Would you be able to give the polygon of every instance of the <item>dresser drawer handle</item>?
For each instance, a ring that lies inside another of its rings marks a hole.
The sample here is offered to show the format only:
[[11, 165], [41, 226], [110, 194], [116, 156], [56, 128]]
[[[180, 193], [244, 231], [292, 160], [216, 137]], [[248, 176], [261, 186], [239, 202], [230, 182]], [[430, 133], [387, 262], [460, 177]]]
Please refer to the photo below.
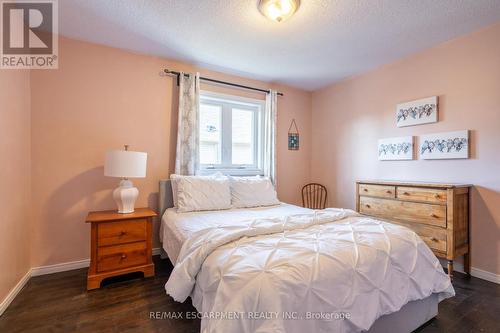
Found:
[[127, 232], [125, 231], [121, 231], [120, 234], [120, 236], [123, 236], [127, 234]]
[[433, 213], [434, 214], [429, 215], [434, 218], [439, 218], [439, 216]]
[[363, 189], [364, 192], [368, 192], [368, 189], [366, 188]]
[[435, 194], [434, 196], [437, 200], [438, 199], [441, 197], [439, 194]]
[[388, 194], [392, 194], [392, 191], [391, 190], [387, 190], [386, 193]]
[[368, 204], [364, 205], [368, 208], [370, 208], [372, 207]]
[[431, 237], [430, 240], [434, 242], [438, 242], [438, 239], [434, 237]]
[[121, 256], [121, 259], [126, 259], [127, 257], [127, 255], [123, 253]]
[[411, 194], [408, 192], [403, 192], [403, 195], [409, 196]]

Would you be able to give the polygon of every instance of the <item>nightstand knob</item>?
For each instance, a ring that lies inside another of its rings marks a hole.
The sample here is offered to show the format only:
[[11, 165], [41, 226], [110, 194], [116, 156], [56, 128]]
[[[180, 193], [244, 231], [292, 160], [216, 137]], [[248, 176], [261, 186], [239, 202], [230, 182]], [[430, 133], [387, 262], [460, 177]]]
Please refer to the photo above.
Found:
[[387, 194], [391, 194], [393, 192], [391, 190], [387, 190], [386, 192]]
[[126, 259], [127, 257], [127, 255], [126, 254], [122, 254], [121, 257], [121, 259]]
[[123, 236], [127, 234], [127, 232], [125, 231], [121, 231], [120, 234], [120, 236]]
[[363, 190], [364, 192], [368, 192], [368, 189], [364, 188]]
[[434, 196], [437, 200], [438, 198], [439, 200], [440, 196], [439, 194], [435, 194]]
[[434, 218], [438, 218], [439, 216], [435, 214], [431, 214], [430, 216]]
[[408, 192], [404, 192], [403, 194], [408, 196], [409, 195], [411, 194]]
[[434, 242], [438, 242], [438, 239], [434, 237], [431, 237], [430, 240]]
[[364, 205], [368, 208], [372, 207], [368, 204]]

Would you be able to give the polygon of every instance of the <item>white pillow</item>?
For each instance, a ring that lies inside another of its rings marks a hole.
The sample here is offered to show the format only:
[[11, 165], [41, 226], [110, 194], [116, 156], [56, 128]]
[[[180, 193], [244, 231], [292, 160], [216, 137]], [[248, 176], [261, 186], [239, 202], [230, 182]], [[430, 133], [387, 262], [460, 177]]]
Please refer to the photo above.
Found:
[[219, 210], [231, 208], [231, 197], [229, 181], [226, 177], [212, 177], [190, 176], [184, 176], [180, 177], [176, 177], [177, 201], [177, 212], [184, 212], [210, 210]]
[[225, 177], [221, 172], [217, 172], [213, 174], [208, 176], [187, 176], [175, 174], [171, 174], [170, 177], [172, 191], [173, 203], [174, 207], [177, 208], [178, 206], [178, 202], [177, 183], [180, 178], [187, 177], [211, 178], [223, 178]]
[[268, 206], [280, 204], [276, 192], [272, 183], [269, 179], [257, 176], [258, 177], [230, 177], [230, 182], [232, 206], [236, 208], [254, 207], [263, 206]]

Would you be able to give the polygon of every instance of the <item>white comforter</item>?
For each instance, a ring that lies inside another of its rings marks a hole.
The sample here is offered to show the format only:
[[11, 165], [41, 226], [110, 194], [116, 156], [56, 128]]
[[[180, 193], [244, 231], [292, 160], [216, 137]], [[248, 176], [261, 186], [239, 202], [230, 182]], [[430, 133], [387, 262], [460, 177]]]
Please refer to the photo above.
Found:
[[404, 227], [361, 216], [350, 210], [328, 209], [311, 213], [290, 215], [278, 218], [252, 219], [234, 226], [228, 225], [200, 230], [184, 243], [173, 271], [165, 287], [168, 294], [178, 301], [184, 301], [189, 295], [202, 318], [201, 332], [356, 332], [368, 329], [379, 316], [397, 311], [409, 301], [423, 299], [436, 292], [443, 299], [454, 295], [453, 287], [433, 253], [414, 232]]

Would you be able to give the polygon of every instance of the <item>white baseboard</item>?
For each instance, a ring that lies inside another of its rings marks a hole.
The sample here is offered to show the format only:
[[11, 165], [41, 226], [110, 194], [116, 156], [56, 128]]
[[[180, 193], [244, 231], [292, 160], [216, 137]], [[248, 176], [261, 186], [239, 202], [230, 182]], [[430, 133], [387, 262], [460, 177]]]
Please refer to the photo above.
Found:
[[495, 274], [491, 272], [486, 271], [476, 268], [472, 267], [471, 270], [471, 275], [478, 278], [489, 281], [495, 283], [500, 284], [500, 276], [499, 274]]
[[[496, 274], [473, 267], [471, 267], [471, 276], [475, 277], [491, 282], [495, 283], [500, 284], [500, 275]], [[453, 270], [461, 273], [465, 273], [463, 265], [463, 263], [454, 261], [454, 268]], [[440, 260], [442, 266], [445, 268], [447, 267], [447, 261], [445, 260]]]
[[14, 287], [7, 295], [4, 299], [0, 304], [0, 316], [1, 316], [14, 299], [19, 293], [23, 288], [29, 280], [31, 276], [31, 268], [19, 281]]
[[88, 267], [90, 263], [90, 259], [84, 259], [82, 260], [69, 262], [51, 265], [36, 267], [32, 268], [32, 276], [37, 276], [56, 273], [66, 271], [83, 268]]

